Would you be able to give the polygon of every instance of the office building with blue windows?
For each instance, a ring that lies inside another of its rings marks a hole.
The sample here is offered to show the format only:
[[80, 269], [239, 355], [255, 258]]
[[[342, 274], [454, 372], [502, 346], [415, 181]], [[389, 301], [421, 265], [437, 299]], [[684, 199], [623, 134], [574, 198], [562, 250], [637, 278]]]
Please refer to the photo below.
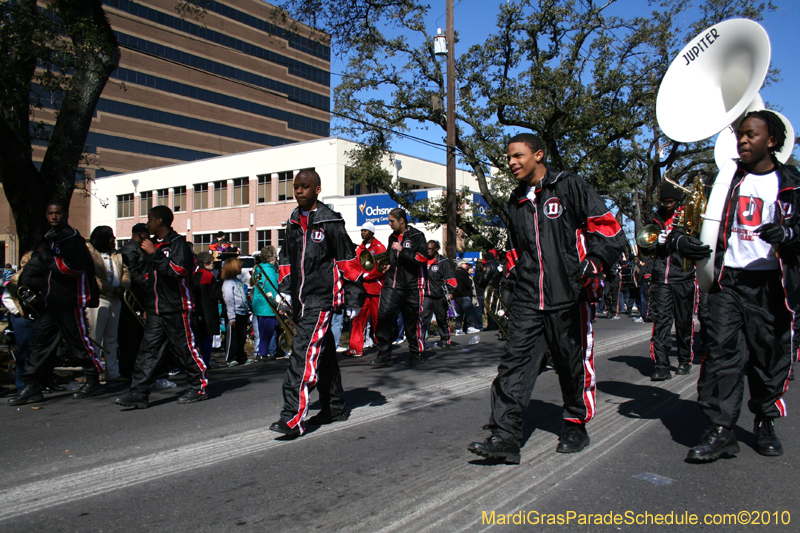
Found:
[[[176, 12], [176, 0], [103, 0], [104, 8], [117, 38], [121, 54], [119, 67], [113, 72], [96, 109], [86, 143], [88, 176], [100, 180], [112, 175], [328, 137], [330, 124], [330, 48], [311, 37], [312, 29], [293, 23], [288, 27], [276, 24], [272, 6], [260, 0], [208, 0], [202, 4], [206, 12], [198, 19]], [[6, 243], [16, 230], [4, 195], [0, 203], [0, 226], [8, 226]], [[88, 235], [89, 216], [87, 208], [84, 215], [70, 217], [78, 229]], [[55, 123], [55, 106], [37, 111], [37, 120]], [[75, 215], [91, 201], [77, 192], [72, 201]], [[34, 146], [34, 161], [42, 161], [46, 146]], [[9, 259], [15, 259], [9, 249]]]

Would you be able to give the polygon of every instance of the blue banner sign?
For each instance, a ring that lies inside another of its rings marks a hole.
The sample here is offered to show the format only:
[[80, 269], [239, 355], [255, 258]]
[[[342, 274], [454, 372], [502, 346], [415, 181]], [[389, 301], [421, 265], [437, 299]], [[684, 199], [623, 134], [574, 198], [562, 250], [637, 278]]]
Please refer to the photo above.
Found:
[[[390, 211], [400, 206], [387, 194], [360, 196], [357, 200], [357, 225], [360, 226], [369, 221], [375, 225], [389, 225], [388, 216]], [[413, 193], [417, 200], [426, 199], [428, 194], [427, 191], [417, 191]], [[414, 220], [409, 221], [414, 223]]]

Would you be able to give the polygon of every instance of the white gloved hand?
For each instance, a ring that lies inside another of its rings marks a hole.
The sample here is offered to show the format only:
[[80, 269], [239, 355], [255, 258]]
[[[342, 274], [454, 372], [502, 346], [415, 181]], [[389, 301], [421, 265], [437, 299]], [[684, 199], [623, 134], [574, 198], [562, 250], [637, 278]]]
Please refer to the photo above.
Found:
[[346, 316], [351, 320], [355, 318], [359, 314], [361, 309], [357, 307], [346, 308]]
[[292, 305], [292, 296], [287, 293], [280, 293], [278, 300], [282, 307], [286, 309], [291, 309]]
[[658, 244], [662, 245], [666, 243], [668, 235], [668, 231], [664, 230], [658, 234]]

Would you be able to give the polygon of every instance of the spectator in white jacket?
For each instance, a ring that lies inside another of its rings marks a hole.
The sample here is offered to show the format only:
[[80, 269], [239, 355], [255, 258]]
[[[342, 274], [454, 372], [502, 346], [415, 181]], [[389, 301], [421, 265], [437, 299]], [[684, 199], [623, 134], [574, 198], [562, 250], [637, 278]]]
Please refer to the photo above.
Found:
[[230, 258], [224, 262], [220, 276], [223, 281], [222, 288], [223, 299], [226, 309], [226, 362], [230, 367], [255, 362], [255, 360], [248, 360], [245, 350], [245, 344], [249, 321], [250, 309], [245, 284], [238, 278], [242, 270], [242, 262], [236, 258]]

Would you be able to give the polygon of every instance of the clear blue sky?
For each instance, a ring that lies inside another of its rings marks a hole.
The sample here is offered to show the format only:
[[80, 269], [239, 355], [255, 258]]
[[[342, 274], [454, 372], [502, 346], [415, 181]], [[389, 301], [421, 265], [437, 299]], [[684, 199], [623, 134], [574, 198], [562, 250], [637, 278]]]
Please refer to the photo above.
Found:
[[[773, 0], [779, 7], [777, 11], [766, 15], [761, 23], [769, 35], [772, 49], [771, 66], [781, 70], [781, 82], [762, 89], [761, 95], [768, 105], [783, 113], [792, 123], [796, 130], [800, 131], [800, 64], [797, 58], [800, 47], [800, 0]], [[457, 45], [457, 57], [471, 45], [482, 41], [494, 31], [498, 4], [492, 0], [456, 0], [455, 13], [455, 24], [461, 40]], [[408, 154], [443, 163], [445, 162], [445, 151], [407, 140], [398, 140], [392, 145], [396, 152]], [[435, 34], [437, 27], [445, 28], [445, 0], [430, 0], [429, 33]], [[650, 11], [645, 0], [623, 0], [614, 6], [614, 13], [631, 14], [626, 10], [641, 10], [642, 14]], [[409, 133], [437, 143], [444, 143], [444, 135], [437, 131], [413, 130]], [[334, 59], [332, 72], [342, 72], [344, 65]], [[331, 81], [336, 84], [340, 78], [334, 74]]]

